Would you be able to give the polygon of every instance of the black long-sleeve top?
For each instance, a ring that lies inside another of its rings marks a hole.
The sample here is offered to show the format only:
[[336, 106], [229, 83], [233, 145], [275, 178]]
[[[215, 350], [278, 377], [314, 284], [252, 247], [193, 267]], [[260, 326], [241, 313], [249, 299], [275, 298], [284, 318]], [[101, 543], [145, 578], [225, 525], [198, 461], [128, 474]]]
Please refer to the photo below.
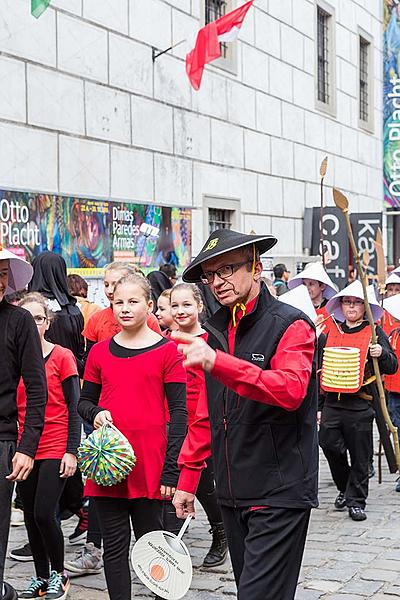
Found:
[[81, 437], [81, 421], [77, 410], [80, 394], [80, 383], [78, 375], [74, 375], [62, 381], [63, 394], [68, 408], [68, 432], [66, 452], [76, 455], [77, 449], [80, 443]]
[[[352, 410], [365, 410], [370, 403], [366, 399], [359, 396], [359, 392], [351, 394], [341, 393], [339, 397], [337, 392], [325, 392], [321, 390], [319, 401], [319, 410], [322, 410], [325, 403], [339, 408], [344, 408]], [[382, 353], [378, 360], [380, 373], [390, 375], [396, 373], [398, 366], [398, 361], [387, 336], [381, 327], [376, 326], [377, 342], [382, 348]], [[367, 321], [363, 321], [360, 325], [354, 328], [349, 328], [344, 322], [341, 326], [344, 333], [356, 334], [365, 328], [370, 326]], [[364, 380], [374, 374], [373, 364], [369, 353], [366, 366]], [[376, 385], [373, 383], [369, 385], [362, 387], [360, 391], [370, 394], [370, 385]], [[326, 339], [320, 341], [325, 347]]]
[[17, 441], [17, 422], [18, 418], [16, 394], [21, 375], [25, 385], [27, 398], [25, 425], [23, 433], [18, 447], [18, 451], [34, 458], [44, 423], [44, 416], [47, 399], [47, 389], [46, 378], [41, 346], [36, 324], [29, 312], [24, 309], [10, 304], [4, 298], [0, 303], [0, 441]]

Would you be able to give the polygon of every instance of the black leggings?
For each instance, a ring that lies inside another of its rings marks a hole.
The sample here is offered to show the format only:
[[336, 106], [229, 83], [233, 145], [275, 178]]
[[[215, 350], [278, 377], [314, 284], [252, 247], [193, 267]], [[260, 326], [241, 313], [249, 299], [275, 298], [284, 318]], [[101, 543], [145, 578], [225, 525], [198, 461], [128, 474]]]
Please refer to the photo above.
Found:
[[[211, 526], [222, 521], [221, 509], [217, 502], [217, 496], [215, 486], [213, 461], [211, 456], [206, 462], [208, 466], [202, 472], [196, 496], [207, 515], [209, 522]], [[175, 509], [171, 501], [163, 501], [163, 515], [164, 529], [177, 535], [183, 524], [182, 520], [177, 518]]]
[[94, 499], [103, 539], [104, 552], [103, 556], [105, 573], [110, 600], [131, 600], [131, 578], [129, 560], [129, 551], [131, 536], [131, 521], [136, 540], [150, 531], [162, 529], [162, 510], [160, 501], [143, 498], [129, 500], [109, 497], [96, 497]]
[[44, 459], [35, 461], [33, 469], [26, 481], [19, 483], [19, 489], [24, 509], [24, 518], [35, 566], [37, 576], [46, 579], [50, 577], [49, 560], [51, 565], [51, 569], [57, 572], [62, 572], [64, 568], [64, 541], [62, 531], [57, 517], [58, 505], [66, 480], [61, 478], [59, 474], [61, 459]]
[[94, 498], [89, 498], [88, 515], [87, 543], [91, 542], [99, 549], [101, 548], [102, 540], [100, 526], [98, 518], [96, 506]]

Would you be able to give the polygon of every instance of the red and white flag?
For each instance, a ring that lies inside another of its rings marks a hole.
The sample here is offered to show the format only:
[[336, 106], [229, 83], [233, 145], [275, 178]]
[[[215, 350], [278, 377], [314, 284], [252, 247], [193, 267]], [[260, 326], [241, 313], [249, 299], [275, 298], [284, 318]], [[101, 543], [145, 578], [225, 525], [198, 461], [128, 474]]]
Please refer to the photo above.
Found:
[[198, 33], [195, 46], [186, 57], [186, 71], [191, 84], [195, 90], [199, 90], [205, 65], [221, 56], [220, 43], [234, 41], [237, 37], [242, 24], [245, 17], [254, 0], [251, 0], [240, 7], [230, 12], [200, 29]]

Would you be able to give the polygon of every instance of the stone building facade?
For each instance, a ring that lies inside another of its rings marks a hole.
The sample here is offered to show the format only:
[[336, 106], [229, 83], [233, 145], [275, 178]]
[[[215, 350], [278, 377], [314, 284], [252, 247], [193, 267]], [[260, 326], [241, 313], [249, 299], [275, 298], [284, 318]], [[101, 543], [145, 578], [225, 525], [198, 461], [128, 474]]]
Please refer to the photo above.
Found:
[[326, 198], [331, 203], [330, 186], [334, 184], [349, 194], [354, 212], [382, 211], [382, 157], [381, 90], [382, 34], [381, 0], [255, 0], [242, 28], [239, 40], [230, 46], [225, 57], [206, 68], [200, 92], [192, 91], [185, 73], [185, 43], [152, 61], [152, 48], [163, 50], [185, 38], [193, 36], [209, 14], [232, 9], [242, 1], [202, 0], [53, 0], [48, 10], [36, 21], [30, 14], [30, 0], [2, 0], [0, 15], [0, 188], [185, 207], [193, 208], [193, 254], [197, 252], [212, 226], [223, 221], [246, 232], [272, 232], [280, 239], [273, 258], [293, 265], [305, 255], [303, 247], [303, 218], [306, 207], [319, 206], [319, 165], [326, 154], [329, 158]]

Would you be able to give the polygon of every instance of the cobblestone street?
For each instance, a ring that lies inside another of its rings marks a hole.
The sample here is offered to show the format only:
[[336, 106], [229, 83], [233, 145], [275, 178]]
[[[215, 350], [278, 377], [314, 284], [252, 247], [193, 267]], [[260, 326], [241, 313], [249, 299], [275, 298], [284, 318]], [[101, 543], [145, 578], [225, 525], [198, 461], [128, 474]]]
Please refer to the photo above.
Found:
[[[371, 480], [367, 520], [361, 523], [351, 521], [346, 512], [339, 513], [333, 509], [333, 501], [337, 493], [331, 481], [326, 462], [322, 459], [320, 482], [320, 508], [313, 513], [296, 600], [362, 600], [367, 598], [373, 600], [395, 600], [400, 598], [400, 494], [394, 491], [395, 477], [384, 470], [383, 485], [378, 485], [377, 476]], [[207, 525], [203, 514], [199, 511], [198, 516], [185, 538], [193, 559], [194, 573], [191, 590], [185, 597], [189, 600], [233, 599], [235, 595], [235, 586], [232, 573], [228, 564], [211, 572], [199, 568], [210, 542]], [[102, 600], [107, 598], [104, 576], [74, 577], [69, 597], [75, 600]], [[20, 591], [32, 573], [33, 562], [24, 563], [7, 560], [6, 578]], [[18, 527], [11, 530], [10, 548], [16, 547], [25, 540], [25, 527]], [[135, 579], [133, 585], [135, 598], [152, 598], [151, 594]], [[65, 534], [69, 533], [75, 525], [75, 520], [71, 519], [65, 528]], [[78, 548], [67, 544], [66, 549], [68, 557]]]

